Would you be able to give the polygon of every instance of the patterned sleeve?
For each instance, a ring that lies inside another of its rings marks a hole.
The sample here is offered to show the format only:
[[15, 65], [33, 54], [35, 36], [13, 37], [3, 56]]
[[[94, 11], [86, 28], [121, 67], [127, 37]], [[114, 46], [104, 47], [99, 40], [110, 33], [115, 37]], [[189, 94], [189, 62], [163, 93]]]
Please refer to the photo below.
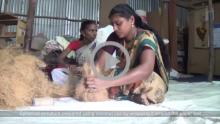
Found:
[[146, 46], [150, 48], [155, 52], [157, 52], [158, 46], [156, 44], [155, 37], [152, 33], [148, 32], [145, 32], [145, 34], [143, 34], [140, 45], [142, 51], [145, 46]]

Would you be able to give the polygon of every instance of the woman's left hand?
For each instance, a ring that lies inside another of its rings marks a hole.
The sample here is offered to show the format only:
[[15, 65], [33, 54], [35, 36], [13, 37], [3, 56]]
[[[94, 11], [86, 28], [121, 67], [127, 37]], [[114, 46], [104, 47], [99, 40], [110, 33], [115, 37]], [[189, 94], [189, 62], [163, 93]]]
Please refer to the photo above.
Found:
[[86, 83], [90, 91], [93, 92], [97, 91], [101, 89], [105, 89], [108, 88], [108, 83], [111, 83], [109, 81], [100, 79], [93, 76], [89, 77], [87, 77], [87, 82]]

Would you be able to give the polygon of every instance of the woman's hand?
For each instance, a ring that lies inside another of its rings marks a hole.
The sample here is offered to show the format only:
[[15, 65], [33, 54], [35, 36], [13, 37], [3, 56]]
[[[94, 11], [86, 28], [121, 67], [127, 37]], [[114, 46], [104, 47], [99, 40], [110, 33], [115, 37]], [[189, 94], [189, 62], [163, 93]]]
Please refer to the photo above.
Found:
[[97, 78], [93, 76], [89, 76], [91, 77], [87, 77], [87, 82], [86, 83], [88, 87], [89, 91], [94, 92], [95, 92], [101, 89], [105, 89], [109, 87], [109, 83], [112, 83], [107, 80], [104, 80]]

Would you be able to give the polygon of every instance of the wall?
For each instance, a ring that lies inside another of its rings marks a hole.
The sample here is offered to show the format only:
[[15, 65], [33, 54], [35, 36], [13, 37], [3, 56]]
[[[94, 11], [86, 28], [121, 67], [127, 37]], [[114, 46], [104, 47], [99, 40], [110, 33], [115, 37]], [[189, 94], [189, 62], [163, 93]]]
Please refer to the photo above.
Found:
[[146, 12], [149, 12], [153, 10], [157, 10], [159, 6], [160, 2], [160, 0], [128, 0], [128, 4], [135, 10], [139, 9], [146, 10]]
[[109, 21], [108, 16], [111, 10], [116, 4], [122, 3], [126, 3], [129, 1], [127, 0], [101, 0], [100, 3], [100, 26], [103, 27], [109, 24]]
[[[79, 30], [82, 19], [91, 19], [99, 21], [99, 10], [100, 0], [37, 0], [37, 4], [35, 16], [34, 27], [33, 35], [35, 35], [39, 33], [43, 33], [44, 34], [50, 39], [52, 39], [56, 37], [54, 36], [61, 35], [72, 35], [75, 37], [79, 37]], [[26, 19], [27, 12], [28, 6], [28, 0], [0, 0], [1, 2], [0, 1], [1, 12], [8, 12], [14, 14], [20, 18], [22, 19]], [[15, 26], [14, 28], [13, 26], [9, 28], [9, 31], [15, 31]]]
[[[110, 23], [108, 17], [109, 12], [113, 6], [119, 3], [128, 3], [132, 8], [137, 9], [142, 9], [148, 11], [155, 10], [153, 9], [158, 9], [159, 4], [159, 0], [37, 0], [36, 14], [36, 18], [35, 18], [33, 35], [40, 33], [45, 34], [48, 38], [52, 39], [59, 35], [72, 35], [78, 38], [79, 34], [79, 30], [82, 19], [91, 19], [99, 21], [99, 19], [102, 27]], [[28, 6], [28, 0], [0, 0], [0, 8], [1, 12], [9, 12], [17, 16], [22, 19], [26, 19], [27, 12]], [[16, 30], [14, 26], [10, 26], [9, 31], [11, 32]], [[51, 18], [44, 18], [46, 17], [53, 17]]]
[[141, 9], [147, 11], [145, 12], [150, 12], [154, 10], [158, 10], [159, 6], [159, 1], [161, 0], [101, 0], [100, 3], [100, 23], [102, 27], [108, 25], [109, 23], [109, 21], [108, 16], [111, 9], [117, 4], [122, 3], [126, 3], [130, 5], [134, 10]]
[[[95, 20], [100, 21], [102, 27], [110, 23], [108, 17], [109, 12], [113, 6], [119, 3], [127, 3], [134, 9], [142, 9], [148, 12], [159, 8], [159, 0], [37, 0], [36, 14], [36, 18], [35, 18], [33, 35], [40, 33], [44, 33], [47, 37], [51, 39], [55, 38], [55, 36], [68, 34], [77, 37], [79, 36], [79, 29], [82, 19], [91, 19]], [[17, 16], [22, 19], [26, 19], [26, 17], [28, 6], [28, 0], [0, 0], [0, 8], [1, 12], [9, 12]], [[15, 27], [9, 27], [9, 31], [15, 31]], [[51, 18], [44, 18], [46, 17], [53, 17]]]
[[[196, 30], [195, 24], [199, 22], [195, 22], [195, 13], [196, 12], [192, 11], [189, 16], [189, 46], [188, 63], [188, 73], [195, 73], [204, 74], [208, 74], [209, 70], [209, 53], [208, 48], [195, 48], [195, 35], [192, 34], [195, 34], [195, 28]], [[215, 51], [215, 57], [214, 74], [216, 75], [220, 75], [220, 49], [218, 48], [216, 48]], [[220, 23], [220, 15], [218, 14], [217, 14], [220, 10], [220, 4], [215, 4], [214, 7], [215, 14], [213, 15], [215, 16], [214, 23]]]
[[150, 12], [147, 13], [148, 20], [148, 24], [152, 27], [164, 38], [168, 38], [169, 33], [168, 30], [168, 8], [164, 8], [162, 13], [158, 10], [157, 10]]

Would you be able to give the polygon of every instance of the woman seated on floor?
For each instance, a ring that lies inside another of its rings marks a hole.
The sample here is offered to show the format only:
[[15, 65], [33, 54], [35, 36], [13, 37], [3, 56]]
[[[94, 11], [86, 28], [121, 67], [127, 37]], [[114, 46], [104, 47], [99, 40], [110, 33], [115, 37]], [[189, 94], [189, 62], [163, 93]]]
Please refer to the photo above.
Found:
[[[92, 76], [88, 77], [87, 80], [88, 87], [91, 92], [95, 92], [100, 89], [109, 89], [109, 93], [111, 98], [117, 97], [121, 91], [125, 93], [133, 100], [136, 101], [134, 95], [142, 98], [137, 102], [144, 104], [148, 104], [150, 103], [154, 104], [162, 102], [168, 89], [168, 77], [167, 73], [169, 68], [168, 59], [166, 52], [163, 42], [150, 27], [147, 26], [129, 5], [125, 4], [119, 4], [114, 7], [109, 14], [109, 18], [114, 29], [114, 32], [109, 36], [108, 41], [114, 41], [119, 43], [126, 48], [129, 53], [130, 59], [131, 64], [128, 72], [124, 75], [114, 80], [105, 80]], [[117, 57], [119, 57], [121, 61], [117, 70], [122, 70], [125, 66], [125, 59], [123, 55], [120, 51], [117, 51]], [[99, 67], [104, 67], [104, 65], [107, 60], [105, 60], [105, 53], [103, 52], [99, 55], [97, 63]], [[103, 49], [111, 54], [118, 49], [112, 46]], [[134, 90], [141, 85], [144, 85], [143, 89], [140, 89], [141, 94], [135, 94]], [[122, 91], [121, 86], [123, 86], [126, 85], [125, 91], [129, 91], [127, 92]], [[143, 101], [142, 97], [147, 97]], [[160, 79], [155, 79], [155, 77], [158, 78]], [[153, 80], [157, 80], [156, 82]]]
[[[97, 22], [92, 20], [84, 20], [81, 25], [80, 32], [81, 34], [79, 39], [77, 40], [71, 41], [71, 42], [68, 46], [60, 55], [58, 59], [59, 63], [61, 66], [61, 68], [56, 68], [52, 70], [51, 74], [53, 82], [57, 84], [62, 84], [66, 82], [67, 82], [68, 78], [69, 71], [70, 71], [76, 74], [80, 72], [77, 70], [77, 66], [82, 65], [85, 60], [85, 54], [83, 54], [87, 48], [92, 49], [95, 47], [95, 43], [93, 43], [94, 39], [96, 38], [97, 32]], [[71, 51], [75, 51], [76, 55], [75, 62], [75, 64], [70, 64], [66, 62], [65, 61], [65, 60], [67, 56]]]

